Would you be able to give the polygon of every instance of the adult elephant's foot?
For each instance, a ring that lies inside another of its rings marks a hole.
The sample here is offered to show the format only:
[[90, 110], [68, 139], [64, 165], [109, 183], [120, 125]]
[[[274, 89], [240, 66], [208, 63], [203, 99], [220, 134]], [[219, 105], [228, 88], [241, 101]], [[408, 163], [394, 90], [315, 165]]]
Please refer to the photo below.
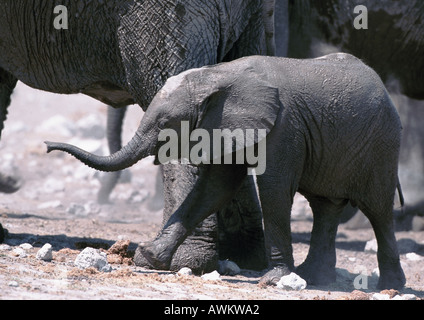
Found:
[[288, 267], [282, 266], [279, 266], [275, 267], [264, 275], [259, 282], [259, 285], [262, 286], [276, 285], [282, 277], [290, 274], [291, 272]]
[[13, 193], [19, 190], [21, 186], [21, 182], [20, 179], [16, 178], [17, 177], [8, 176], [2, 173], [0, 173], [0, 192], [6, 193], [9, 194]]
[[296, 269], [296, 273], [302, 278], [310, 285], [327, 285], [336, 281], [336, 270], [334, 265], [329, 265], [320, 261], [312, 261], [308, 259], [303, 263]]

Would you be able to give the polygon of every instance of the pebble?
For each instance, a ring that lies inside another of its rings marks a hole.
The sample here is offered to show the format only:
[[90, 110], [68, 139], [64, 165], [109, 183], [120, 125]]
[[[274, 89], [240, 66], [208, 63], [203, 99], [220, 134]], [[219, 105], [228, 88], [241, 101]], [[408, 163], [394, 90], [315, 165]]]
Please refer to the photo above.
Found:
[[413, 294], [404, 294], [402, 295], [397, 295], [390, 300], [417, 300], [417, 297]]
[[407, 253], [406, 256], [407, 260], [414, 261], [419, 261], [423, 259], [421, 256], [416, 254], [417, 253], [411, 252], [409, 253]]
[[19, 247], [25, 250], [30, 250], [34, 247], [30, 244], [28, 243], [23, 243], [19, 245]]
[[187, 267], [184, 267], [180, 269], [177, 274], [180, 275], [192, 275], [193, 273], [191, 269]]
[[389, 294], [378, 293], [374, 293], [372, 296], [372, 300], [416, 300], [417, 298], [415, 295], [411, 294], [395, 295], [395, 296], [391, 298]]
[[52, 252], [52, 248], [51, 244], [47, 243], [40, 249], [39, 249], [36, 255], [36, 258], [40, 260], [47, 261], [51, 261], [53, 258]]
[[377, 253], [378, 247], [376, 238], [372, 240], [368, 241], [365, 246], [364, 252], [371, 253]]
[[12, 250], [13, 254], [21, 258], [26, 258], [27, 256], [27, 254], [25, 250], [19, 247], [17, 247]]
[[12, 250], [12, 247], [10, 245], [6, 244], [1, 244], [0, 247], [0, 251], [8, 251]]
[[378, 293], [374, 293], [372, 296], [372, 300], [390, 300], [390, 296], [387, 294]]
[[286, 290], [290, 290], [299, 291], [305, 289], [307, 285], [306, 281], [296, 274], [293, 272], [286, 276], [283, 276], [277, 284], [277, 288], [278, 288]]
[[234, 276], [240, 273], [241, 271], [239, 267], [235, 262], [228, 260], [220, 260], [218, 263], [218, 272], [222, 275], [227, 275]]
[[44, 202], [38, 205], [37, 208], [38, 209], [42, 210], [51, 209], [59, 209], [63, 207], [63, 206], [60, 200], [54, 200], [52, 201]]
[[19, 285], [17, 281], [10, 281], [8, 284], [9, 287], [19, 287]]
[[88, 268], [93, 267], [100, 271], [105, 272], [111, 272], [112, 268], [107, 261], [107, 257], [106, 253], [100, 251], [100, 250], [89, 247], [87, 247], [78, 255], [74, 262], [75, 266], [81, 269], [85, 269]]
[[210, 273], [207, 273], [201, 276], [202, 279], [207, 281], [211, 281], [218, 280], [218, 281], [222, 280], [220, 274], [216, 270]]

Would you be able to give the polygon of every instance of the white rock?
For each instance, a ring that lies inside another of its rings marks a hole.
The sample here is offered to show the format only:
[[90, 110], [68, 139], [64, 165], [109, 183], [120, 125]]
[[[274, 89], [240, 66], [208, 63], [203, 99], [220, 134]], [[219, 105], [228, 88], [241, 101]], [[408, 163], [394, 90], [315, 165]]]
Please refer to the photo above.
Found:
[[23, 243], [19, 245], [19, 247], [25, 250], [29, 250], [33, 248], [33, 246], [31, 244], [27, 243]]
[[378, 277], [380, 276], [380, 271], [378, 267], [374, 269], [373, 270], [371, 274], [371, 276]]
[[371, 253], [376, 253], [378, 249], [377, 240], [375, 239], [368, 241], [365, 246], [364, 252]]
[[100, 250], [88, 247], [87, 247], [78, 255], [74, 262], [75, 266], [81, 269], [85, 269], [90, 267], [94, 267], [100, 271], [106, 272], [110, 272], [112, 270], [111, 266], [107, 263], [107, 257], [106, 253], [100, 252]]
[[41, 210], [52, 209], [59, 209], [63, 207], [63, 206], [60, 200], [54, 200], [52, 201], [44, 202], [38, 205], [37, 208], [37, 209]]
[[390, 300], [417, 300], [417, 297], [415, 295], [411, 294], [405, 294], [401, 295], [397, 295]]
[[239, 267], [235, 262], [228, 260], [220, 260], [218, 263], [218, 272], [222, 275], [228, 275], [233, 276], [239, 274], [241, 271]]
[[27, 256], [26, 251], [23, 249], [19, 247], [15, 248], [14, 248], [12, 252], [17, 256], [19, 256], [21, 258], [26, 258]]
[[390, 300], [390, 295], [387, 294], [375, 293], [372, 296], [372, 300]]
[[283, 276], [277, 284], [277, 288], [283, 289], [286, 290], [292, 290], [299, 291], [305, 289], [307, 285], [306, 281], [296, 274], [293, 272], [286, 276]]
[[409, 253], [407, 253], [406, 256], [407, 260], [414, 261], [419, 261], [423, 259], [421, 256], [416, 254], [417, 253], [411, 252]]
[[8, 251], [12, 250], [12, 247], [10, 245], [6, 244], [1, 244], [0, 247], [0, 251]]
[[201, 276], [202, 279], [207, 281], [222, 280], [219, 273], [216, 270], [210, 273], [207, 273]]
[[184, 267], [180, 269], [177, 274], [180, 275], [191, 275], [193, 274], [191, 269], [187, 267]]
[[47, 261], [51, 261], [53, 258], [53, 253], [51, 244], [47, 243], [40, 249], [39, 249], [36, 255], [36, 258], [40, 260]]
[[9, 287], [19, 287], [19, 285], [17, 281], [10, 281], [8, 284]]

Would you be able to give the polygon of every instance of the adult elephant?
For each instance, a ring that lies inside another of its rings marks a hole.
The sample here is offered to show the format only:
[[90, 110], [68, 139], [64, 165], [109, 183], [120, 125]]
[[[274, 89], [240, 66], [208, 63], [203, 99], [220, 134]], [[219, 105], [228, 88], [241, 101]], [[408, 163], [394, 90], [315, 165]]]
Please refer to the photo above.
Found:
[[[295, 58], [311, 58], [334, 52], [344, 51], [355, 55], [372, 67], [382, 78], [392, 95], [403, 123], [403, 134], [400, 161], [400, 177], [407, 205], [406, 210], [407, 215], [399, 215], [396, 220], [398, 229], [410, 229], [413, 215], [424, 215], [424, 129], [422, 118], [424, 114], [424, 2], [420, 0], [385, 0], [379, 1], [339, 0], [319, 1], [305, 0], [291, 0], [289, 4], [290, 26], [289, 30], [290, 36], [288, 55]], [[350, 210], [345, 219], [349, 218], [357, 210]]]
[[[274, 0], [195, 0], [188, 3], [179, 0], [161, 1], [110, 0], [104, 3], [97, 1], [62, 1], [62, 7], [56, 8], [53, 1], [4, 0], [0, 14], [0, 50], [1, 88], [9, 88], [3, 94], [0, 114], [5, 118], [10, 96], [17, 79], [34, 88], [62, 94], [84, 93], [118, 109], [137, 102], [145, 111], [151, 100], [169, 77], [187, 69], [234, 59], [243, 56], [257, 54], [274, 54]], [[244, 184], [231, 204], [217, 215], [212, 216], [196, 229], [176, 254], [172, 265], [174, 269], [187, 265], [197, 272], [208, 271], [215, 268], [218, 257], [217, 247], [219, 246], [219, 259], [231, 258], [243, 267], [260, 269], [266, 266], [260, 210], [253, 181], [249, 178]], [[177, 165], [164, 166], [165, 201], [164, 222], [190, 191], [197, 178], [197, 168]], [[67, 28], [57, 29], [57, 19], [67, 19]], [[137, 250], [135, 257], [136, 265], [147, 265]], [[227, 235], [218, 238], [218, 227]], [[250, 250], [244, 250], [247, 242]]]

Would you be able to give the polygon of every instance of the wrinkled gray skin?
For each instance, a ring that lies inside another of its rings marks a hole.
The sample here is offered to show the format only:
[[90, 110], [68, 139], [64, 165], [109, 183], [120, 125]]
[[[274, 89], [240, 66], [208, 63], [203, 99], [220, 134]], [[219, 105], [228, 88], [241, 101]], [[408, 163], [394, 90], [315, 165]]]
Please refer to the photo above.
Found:
[[[424, 215], [424, 128], [422, 121], [424, 114], [424, 83], [423, 79], [424, 69], [424, 0], [388, 0], [376, 1], [346, 0], [315, 1], [310, 0], [290, 0], [290, 36], [288, 56], [295, 58], [314, 58], [328, 53], [341, 51], [353, 54], [375, 70], [386, 84], [389, 92], [394, 94], [402, 93], [411, 99], [399, 96], [394, 97], [404, 127], [400, 157], [400, 178], [403, 188], [407, 205], [403, 213], [396, 212], [396, 230], [409, 230], [415, 227], [412, 222], [414, 215]], [[356, 5], [365, 5], [368, 10], [368, 30], [358, 30], [354, 28], [353, 21], [358, 15], [353, 12]], [[348, 220], [357, 210], [349, 210], [344, 216], [344, 220]]]
[[[288, 14], [288, 0], [277, 0], [275, 3], [275, 16], [278, 17], [277, 21], [274, 21], [277, 31], [276, 37], [278, 37], [278, 41], [275, 45], [275, 54], [283, 57], [287, 56], [288, 47], [289, 31], [288, 23], [289, 19]], [[117, 152], [122, 146], [121, 136], [122, 124], [127, 108], [125, 107], [117, 109], [110, 107], [108, 109], [107, 136], [109, 147], [111, 153]], [[109, 197], [118, 182], [121, 171], [107, 173], [101, 182], [101, 188], [98, 193], [98, 203], [109, 203]], [[157, 192], [162, 192], [160, 181], [157, 186]], [[268, 24], [273, 22], [272, 19], [266, 19]], [[271, 3], [265, 6], [273, 6], [272, 1], [267, 1]], [[272, 25], [267, 27], [272, 29]], [[271, 55], [275, 55], [272, 53], [268, 52]]]
[[[69, 30], [56, 30], [53, 25], [55, 2], [46, 0], [31, 1], [23, 0], [2, 0], [0, 15], [0, 49], [1, 91], [0, 122], [5, 119], [10, 96], [17, 79], [35, 88], [62, 94], [84, 93], [116, 108], [136, 103], [146, 110], [152, 99], [168, 78], [185, 70], [253, 54], [271, 54], [275, 52], [273, 33], [273, 1], [267, 0], [196, 0], [185, 3], [181, 1], [133, 1], [113, 0], [104, 2], [96, 1], [62, 1], [69, 13]], [[220, 220], [214, 215], [198, 227], [174, 256], [173, 268], [190, 267], [198, 273], [216, 269], [218, 258], [235, 260], [243, 267], [261, 269], [266, 265], [260, 208], [252, 179], [246, 179], [240, 191], [229, 205], [220, 212]], [[194, 185], [197, 178], [197, 168], [185, 166], [166, 166], [164, 170], [165, 198], [164, 222], [184, 199]], [[220, 224], [219, 229], [229, 233], [219, 239], [240, 239], [238, 243], [219, 241], [220, 252], [218, 256], [218, 219]], [[148, 266], [138, 249], [135, 258], [136, 265]], [[243, 250], [247, 241], [251, 242], [250, 250]], [[116, 145], [110, 149], [117, 149]]]
[[[243, 145], [233, 144], [229, 151], [234, 163], [236, 153], [266, 142], [266, 171], [256, 177], [263, 213], [265, 233], [272, 269], [261, 280], [266, 283], [272, 283], [295, 269], [292, 251], [290, 225], [290, 213], [294, 195], [298, 191], [308, 199], [314, 214], [314, 220], [309, 253], [304, 263], [296, 270], [310, 284], [327, 284], [335, 280], [335, 267], [336, 263], [335, 238], [341, 212], [349, 201], [361, 208], [373, 225], [378, 244], [378, 260], [380, 272], [379, 288], [401, 288], [405, 283], [394, 234], [392, 209], [396, 189], [398, 185], [397, 168], [401, 135], [401, 123], [395, 108], [383, 84], [377, 74], [355, 57], [344, 54], [335, 54], [312, 60], [301, 60], [256, 56], [214, 66], [190, 70], [170, 79], [154, 98], [132, 140], [119, 152], [108, 157], [94, 156], [68, 144], [48, 143], [48, 150], [62, 150], [70, 153], [86, 164], [100, 170], [118, 170], [130, 166], [148, 155], [157, 155], [165, 143], [158, 138], [162, 129], [173, 129], [181, 136], [181, 121], [189, 121], [190, 133], [195, 129], [206, 129], [212, 138], [212, 129], [264, 129], [268, 133], [264, 140], [259, 136]], [[169, 269], [173, 254], [198, 223], [230, 201], [240, 187], [247, 174], [247, 164], [214, 164], [199, 166], [201, 174], [192, 191], [166, 223], [160, 235], [153, 241], [142, 246], [142, 254], [158, 269]], [[215, 155], [212, 147], [206, 152], [213, 160]], [[170, 113], [170, 105], [177, 106]]]

